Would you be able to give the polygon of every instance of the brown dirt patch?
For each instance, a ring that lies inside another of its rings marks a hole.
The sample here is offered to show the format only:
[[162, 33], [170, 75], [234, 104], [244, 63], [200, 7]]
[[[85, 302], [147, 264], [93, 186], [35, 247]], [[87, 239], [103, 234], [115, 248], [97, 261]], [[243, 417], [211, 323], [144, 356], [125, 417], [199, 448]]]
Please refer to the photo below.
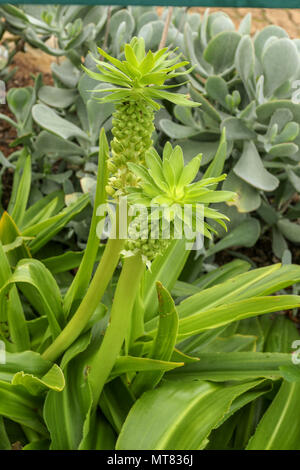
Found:
[[[252, 34], [260, 30], [269, 25], [276, 25], [285, 29], [289, 34], [291, 38], [299, 38], [300, 34], [300, 9], [280, 9], [240, 8], [210, 8], [210, 12], [223, 11], [229, 15], [237, 27], [243, 18], [249, 11], [252, 15]], [[202, 7], [195, 7], [190, 9], [191, 12], [199, 11], [202, 15], [207, 8]]]

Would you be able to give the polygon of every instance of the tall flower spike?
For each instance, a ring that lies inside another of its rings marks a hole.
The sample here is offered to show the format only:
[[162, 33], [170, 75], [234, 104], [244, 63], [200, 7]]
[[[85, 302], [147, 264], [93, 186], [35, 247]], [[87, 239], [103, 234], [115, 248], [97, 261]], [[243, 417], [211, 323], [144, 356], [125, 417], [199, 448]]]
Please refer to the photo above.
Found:
[[188, 99], [187, 95], [169, 92], [165, 90], [181, 85], [165, 85], [166, 81], [188, 73], [192, 69], [181, 72], [177, 70], [187, 65], [188, 61], [180, 61], [181, 54], [173, 56], [175, 51], [168, 51], [166, 47], [154, 53], [151, 51], [145, 52], [145, 44], [143, 38], [134, 37], [130, 43], [124, 46], [125, 60], [119, 60], [112, 57], [100, 48], [99, 52], [108, 62], [100, 61], [93, 57], [99, 71], [98, 73], [83, 67], [87, 74], [94, 79], [114, 86], [95, 91], [101, 93], [106, 91], [107, 95], [98, 99], [101, 103], [116, 102], [116, 110], [113, 115], [113, 127], [112, 132], [114, 136], [111, 146], [112, 157], [108, 164], [111, 175], [107, 189], [108, 193], [117, 197], [126, 193], [126, 186], [138, 186], [139, 177], [128, 171], [127, 163], [145, 164], [145, 152], [152, 147], [153, 142], [151, 137], [154, 130], [154, 111], [162, 106], [155, 100], [167, 100], [173, 103], [191, 107], [200, 105]]

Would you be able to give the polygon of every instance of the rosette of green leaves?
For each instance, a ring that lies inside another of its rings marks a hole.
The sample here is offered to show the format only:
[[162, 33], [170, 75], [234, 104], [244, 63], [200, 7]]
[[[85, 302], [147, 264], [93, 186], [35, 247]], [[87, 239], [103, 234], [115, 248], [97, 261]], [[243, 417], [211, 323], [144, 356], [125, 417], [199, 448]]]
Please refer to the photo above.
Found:
[[[130, 163], [128, 165], [131, 171], [140, 178], [140, 188], [133, 188], [129, 189], [128, 201], [132, 204], [139, 204], [144, 205], [148, 208], [158, 206], [164, 208], [174, 208], [174, 213], [171, 218], [179, 217], [193, 227], [193, 218], [197, 216], [193, 213], [191, 219], [183, 218], [182, 208], [189, 204], [193, 207], [197, 205], [203, 205], [203, 216], [208, 219], [212, 219], [221, 225], [226, 229], [226, 225], [223, 220], [228, 220], [227, 217], [216, 210], [208, 207], [209, 204], [233, 200], [236, 194], [230, 191], [217, 191], [214, 189], [218, 183], [226, 178], [225, 174], [218, 177], [206, 177], [206, 173], [199, 181], [194, 181], [199, 171], [202, 156], [198, 155], [185, 166], [182, 149], [178, 146], [172, 148], [171, 144], [167, 143], [164, 148], [162, 160], [154, 148], [153, 148], [146, 153], [146, 163], [147, 167]], [[210, 226], [206, 221], [203, 225], [203, 234], [207, 237], [211, 238], [211, 232], [215, 232], [214, 228]], [[166, 217], [170, 217], [170, 211]]]

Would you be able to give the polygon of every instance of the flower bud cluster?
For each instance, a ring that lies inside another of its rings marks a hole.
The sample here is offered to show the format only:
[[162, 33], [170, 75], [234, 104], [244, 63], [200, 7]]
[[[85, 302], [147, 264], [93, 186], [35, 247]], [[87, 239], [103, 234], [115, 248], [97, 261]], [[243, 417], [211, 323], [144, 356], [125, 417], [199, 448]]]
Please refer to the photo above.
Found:
[[111, 143], [112, 157], [107, 164], [111, 175], [106, 188], [107, 193], [115, 198], [126, 194], [126, 187], [137, 187], [139, 179], [128, 168], [127, 163], [131, 162], [139, 164], [144, 164], [145, 160], [145, 153], [153, 144], [151, 136], [154, 130], [153, 120], [154, 118], [154, 113], [151, 107], [141, 100], [137, 101], [130, 101], [118, 104], [113, 115], [113, 127], [112, 132], [114, 137]]
[[131, 223], [129, 227], [128, 232], [129, 237], [126, 241], [123, 253], [126, 256], [133, 254], [141, 254], [146, 261], [151, 262], [158, 256], [163, 254], [168, 247], [170, 243], [171, 239], [157, 238], [151, 238], [151, 229], [150, 225], [143, 226], [143, 221], [140, 216], [137, 216]]

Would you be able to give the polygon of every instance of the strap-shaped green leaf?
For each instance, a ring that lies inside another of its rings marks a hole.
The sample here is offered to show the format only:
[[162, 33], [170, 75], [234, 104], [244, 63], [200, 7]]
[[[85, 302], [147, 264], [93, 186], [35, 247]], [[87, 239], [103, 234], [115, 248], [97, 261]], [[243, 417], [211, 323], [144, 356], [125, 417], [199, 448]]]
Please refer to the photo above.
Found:
[[300, 405], [300, 383], [291, 383], [284, 381], [278, 393], [261, 420], [254, 435], [247, 446], [247, 450], [300, 450], [300, 416], [297, 411]]
[[249, 351], [245, 352], [240, 351], [236, 352], [206, 352], [206, 348], [202, 347], [203, 351], [199, 352], [200, 361], [194, 363], [186, 364], [184, 367], [170, 373], [170, 377], [178, 378], [179, 381], [184, 376], [201, 380], [207, 380], [217, 382], [252, 380], [261, 378], [265, 378], [273, 380], [277, 380], [283, 377], [283, 372], [280, 368], [291, 365], [291, 355], [287, 353], [269, 353], [253, 352]]
[[0, 298], [3, 298], [12, 287], [13, 285], [18, 284], [30, 303], [40, 315], [47, 315], [52, 336], [54, 338], [59, 334], [64, 323], [64, 317], [62, 307], [62, 302], [60, 292], [57, 283], [51, 274], [41, 262], [37, 260], [22, 260], [17, 266], [15, 271], [6, 284], [2, 288], [0, 291]]
[[[157, 289], [159, 305], [159, 323], [157, 332], [153, 342], [152, 348], [149, 354], [149, 358], [158, 361], [170, 361], [175, 347], [178, 329], [178, 315], [172, 298], [166, 289], [158, 281], [157, 285]], [[137, 375], [133, 383], [132, 388], [133, 393], [137, 396], [140, 396], [143, 392], [154, 388], [160, 381], [164, 375], [164, 371], [152, 372], [142, 372]], [[180, 363], [176, 365], [179, 366]]]
[[234, 399], [258, 385], [259, 381], [250, 382], [246, 384], [224, 387], [201, 381], [183, 380], [179, 381], [166, 382], [156, 390], [147, 392], [138, 400], [132, 408], [122, 429], [116, 446], [117, 450], [196, 450], [202, 448], [212, 429], [215, 428], [228, 411]]
[[248, 298], [248, 299], [223, 305], [212, 309], [209, 309], [181, 319], [179, 322], [178, 339], [193, 335], [206, 330], [216, 328], [240, 320], [271, 312], [275, 312], [292, 309], [300, 307], [300, 296], [286, 295], [280, 296], [260, 297]]

